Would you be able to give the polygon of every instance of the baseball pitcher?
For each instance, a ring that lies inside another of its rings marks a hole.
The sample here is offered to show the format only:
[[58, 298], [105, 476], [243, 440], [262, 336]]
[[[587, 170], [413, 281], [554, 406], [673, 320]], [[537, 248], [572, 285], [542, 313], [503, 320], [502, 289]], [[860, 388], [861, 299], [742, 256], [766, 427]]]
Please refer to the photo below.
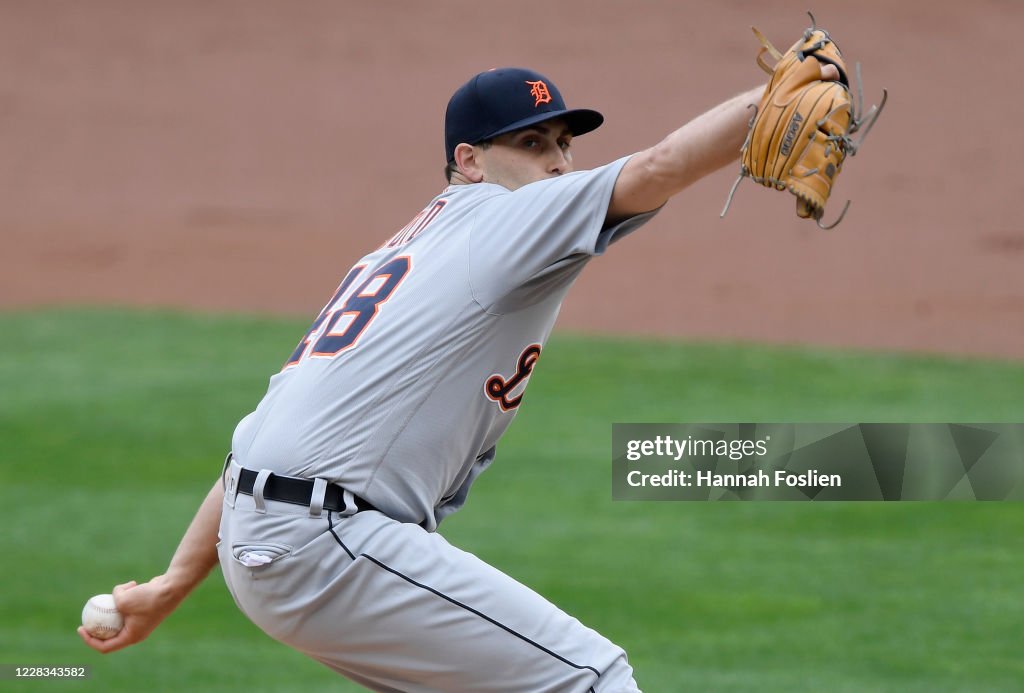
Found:
[[[143, 640], [219, 562], [227, 585], [239, 608], [266, 633], [370, 689], [382, 691], [637, 691], [633, 673], [623, 650], [531, 590], [435, 533], [440, 522], [464, 504], [475, 480], [494, 462], [497, 444], [519, 410], [532, 374], [540, 364], [562, 301], [587, 262], [646, 223], [675, 193], [738, 158], [748, 127], [748, 106], [759, 101], [763, 86], [740, 95], [705, 113], [651, 147], [589, 171], [574, 171], [575, 138], [600, 127], [603, 117], [591, 109], [569, 109], [552, 80], [530, 69], [506, 68], [479, 73], [454, 92], [446, 109], [445, 134], [448, 185], [403, 227], [353, 264], [270, 382], [265, 398], [234, 430], [229, 459], [162, 576], [117, 586], [113, 593], [126, 625], [114, 639], [101, 641], [81, 632], [88, 645], [106, 653]], [[835, 79], [835, 68], [823, 63], [812, 79]]]

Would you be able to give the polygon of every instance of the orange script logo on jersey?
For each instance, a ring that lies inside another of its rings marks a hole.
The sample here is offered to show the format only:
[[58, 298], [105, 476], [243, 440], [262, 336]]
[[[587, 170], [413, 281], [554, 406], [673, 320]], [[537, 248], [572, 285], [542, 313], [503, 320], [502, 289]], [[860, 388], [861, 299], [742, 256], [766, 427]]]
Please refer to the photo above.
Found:
[[535, 98], [535, 102], [534, 106], [537, 107], [542, 104], [551, 102], [552, 98], [547, 85], [542, 81], [526, 81], [526, 84], [531, 85], [531, 89], [530, 94]]
[[502, 411], [506, 412], [515, 409], [520, 406], [523, 396], [524, 385], [517, 396], [512, 396], [512, 392], [525, 383], [532, 373], [542, 351], [542, 346], [538, 344], [531, 344], [519, 355], [515, 374], [507, 379], [500, 374], [494, 374], [487, 379], [484, 389], [485, 395], [491, 400], [498, 403]]

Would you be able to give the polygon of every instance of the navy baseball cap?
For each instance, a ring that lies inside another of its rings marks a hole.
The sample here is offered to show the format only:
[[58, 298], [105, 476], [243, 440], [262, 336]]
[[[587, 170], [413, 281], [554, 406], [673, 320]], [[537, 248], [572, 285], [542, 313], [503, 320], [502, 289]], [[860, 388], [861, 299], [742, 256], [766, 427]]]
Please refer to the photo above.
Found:
[[593, 131], [603, 123], [604, 118], [599, 112], [588, 109], [567, 109], [560, 93], [553, 83], [541, 74], [528, 69], [511, 67], [490, 70], [476, 75], [456, 91], [448, 103], [445, 121], [445, 135], [446, 159], [450, 164], [454, 159], [454, 151], [459, 143], [473, 144], [556, 117], [564, 118], [574, 136]]

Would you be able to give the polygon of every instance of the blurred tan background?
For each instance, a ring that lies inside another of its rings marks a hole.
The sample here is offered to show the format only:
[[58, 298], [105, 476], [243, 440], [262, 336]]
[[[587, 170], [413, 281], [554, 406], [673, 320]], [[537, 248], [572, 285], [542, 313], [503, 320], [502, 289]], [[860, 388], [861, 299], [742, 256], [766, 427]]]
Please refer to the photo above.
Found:
[[[442, 119], [450, 92], [477, 71], [503, 65], [528, 65], [554, 80], [571, 106], [595, 107], [606, 115], [606, 126], [576, 142], [577, 166], [589, 168], [647, 146], [721, 100], [762, 81], [752, 23], [785, 48], [808, 26], [807, 2], [574, 0], [570, 2], [369, 2], [258, 0], [33, 0], [0, 2], [0, 308], [80, 304], [151, 305], [315, 315], [348, 267], [407, 222], [444, 185]], [[738, 162], [674, 199], [650, 225], [591, 264], [564, 307], [560, 328], [602, 331], [1024, 357], [1024, 183], [1017, 169], [1024, 148], [1011, 128], [1024, 106], [1016, 78], [1017, 28], [1024, 26], [1024, 3], [1007, 0], [912, 2], [814, 2], [818, 23], [831, 31], [849, 60], [864, 63], [865, 101], [873, 104], [887, 86], [891, 101], [858, 155], [848, 161], [826, 220], [853, 199], [846, 221], [829, 233], [794, 217], [793, 198], [743, 182], [727, 218], [718, 219]]]

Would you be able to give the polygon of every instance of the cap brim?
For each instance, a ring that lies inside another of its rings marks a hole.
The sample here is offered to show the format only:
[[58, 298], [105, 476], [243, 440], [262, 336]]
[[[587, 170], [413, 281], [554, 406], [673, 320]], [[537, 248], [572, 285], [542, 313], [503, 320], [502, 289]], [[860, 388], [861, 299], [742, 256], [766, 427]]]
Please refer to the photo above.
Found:
[[499, 130], [482, 137], [480, 141], [491, 139], [497, 136], [525, 128], [551, 119], [560, 118], [565, 119], [571, 133], [575, 136], [586, 134], [600, 127], [604, 121], [603, 115], [595, 110], [587, 109], [570, 109], [561, 111], [548, 111], [513, 123]]

